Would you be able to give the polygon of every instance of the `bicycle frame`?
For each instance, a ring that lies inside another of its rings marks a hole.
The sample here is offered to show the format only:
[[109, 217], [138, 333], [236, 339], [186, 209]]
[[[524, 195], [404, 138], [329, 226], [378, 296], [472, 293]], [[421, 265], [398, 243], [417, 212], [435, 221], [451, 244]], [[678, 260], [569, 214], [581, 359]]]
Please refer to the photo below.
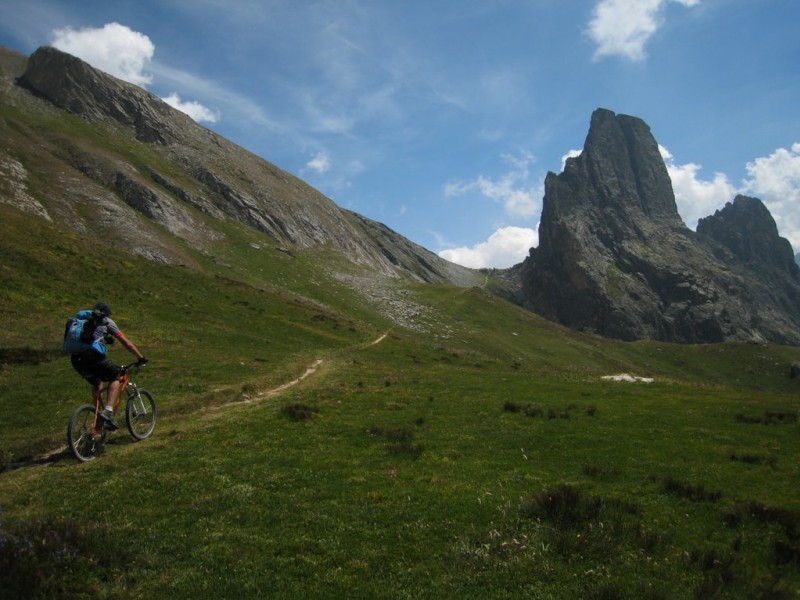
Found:
[[[97, 425], [100, 413], [104, 408], [103, 396], [106, 392], [111, 382], [105, 382], [105, 386], [101, 385], [96, 386], [93, 392], [93, 399], [95, 406], [95, 417], [92, 429], [93, 436], [98, 433]], [[130, 384], [130, 378], [127, 373], [127, 369], [123, 367], [123, 371], [117, 379], [121, 383], [113, 406], [115, 414], [120, 404], [123, 392]]]
[[[122, 365], [120, 374], [117, 379], [120, 383], [119, 389], [113, 407], [115, 414], [121, 403], [124, 392], [131, 388], [136, 392], [136, 384], [130, 381], [130, 377], [127, 371], [137, 366], [137, 362], [129, 365]], [[103, 396], [106, 392], [111, 382], [105, 382], [105, 385], [100, 385], [96, 386], [93, 392], [93, 400], [95, 407], [95, 412], [94, 421], [92, 427], [92, 435], [97, 435], [100, 431], [97, 426], [100, 419], [99, 415], [104, 408]]]

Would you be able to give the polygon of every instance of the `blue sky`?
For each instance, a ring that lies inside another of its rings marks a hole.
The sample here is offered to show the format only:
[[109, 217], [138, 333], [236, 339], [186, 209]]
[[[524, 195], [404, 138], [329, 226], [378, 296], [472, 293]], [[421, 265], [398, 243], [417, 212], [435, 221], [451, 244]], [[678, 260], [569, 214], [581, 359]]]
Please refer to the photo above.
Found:
[[110, 73], [144, 87], [193, 116], [198, 122], [307, 181], [340, 205], [379, 221], [449, 260], [474, 267], [506, 267], [521, 261], [537, 240], [546, 172], [560, 172], [565, 156], [582, 148], [593, 109], [601, 107], [645, 119], [664, 152], [681, 215], [690, 228], [742, 192], [763, 199], [775, 218], [780, 232], [800, 253], [800, 3], [796, 0], [135, 0], [1, 0], [0, 5], [0, 44], [28, 55], [41, 45], [57, 46]]

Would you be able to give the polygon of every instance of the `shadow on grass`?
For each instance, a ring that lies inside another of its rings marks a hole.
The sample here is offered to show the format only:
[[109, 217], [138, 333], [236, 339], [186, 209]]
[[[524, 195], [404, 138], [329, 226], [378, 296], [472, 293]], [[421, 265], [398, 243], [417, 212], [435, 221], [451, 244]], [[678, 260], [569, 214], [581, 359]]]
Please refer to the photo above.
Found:
[[[39, 466], [57, 466], [73, 464], [78, 464], [77, 460], [66, 445], [55, 450], [39, 455], [22, 457], [0, 464], [0, 475], [12, 471], [23, 468], [29, 468]], [[137, 441], [126, 435], [120, 435], [106, 439], [105, 447], [114, 446], [122, 446], [136, 443]]]

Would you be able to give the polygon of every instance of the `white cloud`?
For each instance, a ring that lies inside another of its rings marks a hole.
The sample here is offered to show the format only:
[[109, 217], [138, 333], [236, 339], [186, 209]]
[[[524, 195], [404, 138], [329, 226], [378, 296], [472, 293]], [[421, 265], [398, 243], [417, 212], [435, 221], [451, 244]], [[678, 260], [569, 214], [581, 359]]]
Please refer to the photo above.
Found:
[[530, 177], [530, 166], [535, 160], [531, 153], [524, 152], [518, 157], [507, 155], [502, 158], [512, 167], [510, 171], [495, 180], [481, 175], [471, 181], [463, 181], [446, 184], [444, 192], [446, 197], [462, 196], [470, 193], [477, 192], [489, 199], [502, 204], [509, 215], [517, 217], [530, 218], [537, 215], [541, 209], [541, 199], [543, 195], [543, 183], [540, 179], [534, 186], [527, 185]]
[[659, 146], [672, 182], [673, 189], [679, 214], [687, 225], [694, 230], [699, 219], [708, 216], [734, 198], [737, 192], [736, 187], [730, 183], [726, 175], [716, 172], [712, 181], [704, 181], [697, 176], [703, 165], [692, 163], [681, 165], [676, 164], [672, 155], [665, 147]]
[[715, 173], [711, 180], [700, 179], [701, 165], [693, 163], [678, 165], [667, 149], [660, 147], [672, 182], [679, 213], [690, 228], [695, 229], [698, 219], [712, 214], [722, 208], [738, 194], [750, 195], [758, 198], [764, 202], [777, 224], [780, 235], [788, 239], [796, 252], [800, 251], [800, 143], [794, 143], [790, 149], [780, 148], [768, 156], [757, 158], [746, 165], [748, 176], [737, 188], [723, 173]]
[[538, 245], [538, 233], [535, 229], [515, 227], [504, 227], [497, 230], [484, 242], [479, 243], [472, 247], [462, 247], [444, 250], [438, 253], [440, 257], [460, 265], [472, 268], [508, 268], [523, 261], [528, 254], [530, 248]]
[[567, 159], [572, 158], [578, 157], [582, 154], [582, 150], [574, 149], [576, 150], [571, 150], [561, 157], [561, 171], [565, 170]]
[[747, 171], [751, 178], [747, 183], [747, 187], [757, 192], [776, 199], [783, 198], [789, 202], [793, 202], [800, 197], [800, 143], [794, 143], [790, 150], [780, 148], [767, 157], [758, 158], [746, 165]]
[[184, 102], [177, 93], [173, 93], [162, 99], [172, 107], [183, 112], [188, 115], [197, 122], [205, 122], [216, 123], [220, 118], [220, 114], [216, 111], [212, 111], [198, 102], [194, 101]]
[[146, 35], [132, 30], [126, 26], [114, 22], [107, 24], [101, 28], [83, 28], [76, 30], [69, 27], [53, 30], [51, 45], [56, 48], [80, 58], [93, 66], [114, 76], [139, 86], [145, 86], [151, 83], [152, 76], [144, 72], [153, 55], [156, 47]]
[[595, 60], [608, 56], [617, 55], [632, 61], [639, 61], [645, 59], [645, 46], [662, 24], [661, 11], [668, 2], [676, 2], [688, 7], [698, 5], [701, 0], [600, 0], [595, 7], [592, 19], [589, 24], [588, 35], [597, 45], [594, 56]]
[[[153, 82], [153, 75], [144, 71], [150, 66], [174, 76], [181, 73], [167, 68], [160, 68], [152, 62], [155, 50], [155, 46], [147, 35], [132, 30], [127, 26], [114, 22], [105, 25], [101, 28], [88, 27], [77, 30], [70, 28], [57, 29], [52, 32], [52, 46], [80, 58], [95, 67], [118, 78], [141, 87], [145, 87]], [[178, 94], [174, 92], [162, 100], [171, 106], [185, 113], [198, 122], [216, 123], [220, 118], [220, 113], [211, 109], [196, 101], [183, 101]], [[191, 76], [184, 74], [180, 79], [194, 81]]]
[[744, 182], [741, 192], [761, 198], [774, 217], [782, 236], [789, 239], [795, 252], [800, 252], [800, 143], [794, 143], [790, 149], [780, 148], [767, 157], [760, 157], [747, 164], [746, 168], [750, 178]]
[[319, 151], [312, 159], [306, 163], [306, 168], [316, 173], [321, 174], [328, 172], [331, 167], [331, 160], [328, 154], [323, 151]]

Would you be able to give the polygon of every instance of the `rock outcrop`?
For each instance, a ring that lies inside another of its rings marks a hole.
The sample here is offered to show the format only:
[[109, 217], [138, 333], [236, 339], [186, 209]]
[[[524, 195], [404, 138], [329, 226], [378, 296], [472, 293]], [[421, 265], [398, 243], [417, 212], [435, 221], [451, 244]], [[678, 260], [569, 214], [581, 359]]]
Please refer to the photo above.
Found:
[[728, 264], [740, 264], [749, 265], [756, 269], [768, 268], [784, 272], [793, 279], [797, 279], [800, 274], [800, 269], [796, 263], [791, 244], [785, 239], [780, 237], [776, 224], [768, 210], [759, 199], [738, 195], [735, 199], [713, 215], [699, 220], [697, 227], [697, 234], [700, 240], [709, 245], [719, 259]]
[[135, 129], [137, 139], [143, 142], [165, 144], [178, 141], [180, 129], [194, 124], [190, 117], [174, 110], [156, 96], [134, 85], [128, 84], [94, 68], [77, 58], [51, 47], [41, 47], [31, 55], [25, 72], [18, 83], [63, 109], [91, 120], [111, 119]]
[[545, 182], [544, 206], [539, 230], [540, 244], [515, 271], [520, 281], [518, 300], [532, 310], [567, 326], [625, 340], [654, 339], [677, 342], [715, 342], [735, 339], [800, 344], [800, 285], [789, 242], [779, 237], [772, 217], [760, 201], [743, 197], [702, 222], [696, 235], [680, 219], [667, 169], [649, 127], [640, 119], [599, 108], [592, 116], [589, 132], [581, 156], [568, 159], [562, 174], [549, 173]]

